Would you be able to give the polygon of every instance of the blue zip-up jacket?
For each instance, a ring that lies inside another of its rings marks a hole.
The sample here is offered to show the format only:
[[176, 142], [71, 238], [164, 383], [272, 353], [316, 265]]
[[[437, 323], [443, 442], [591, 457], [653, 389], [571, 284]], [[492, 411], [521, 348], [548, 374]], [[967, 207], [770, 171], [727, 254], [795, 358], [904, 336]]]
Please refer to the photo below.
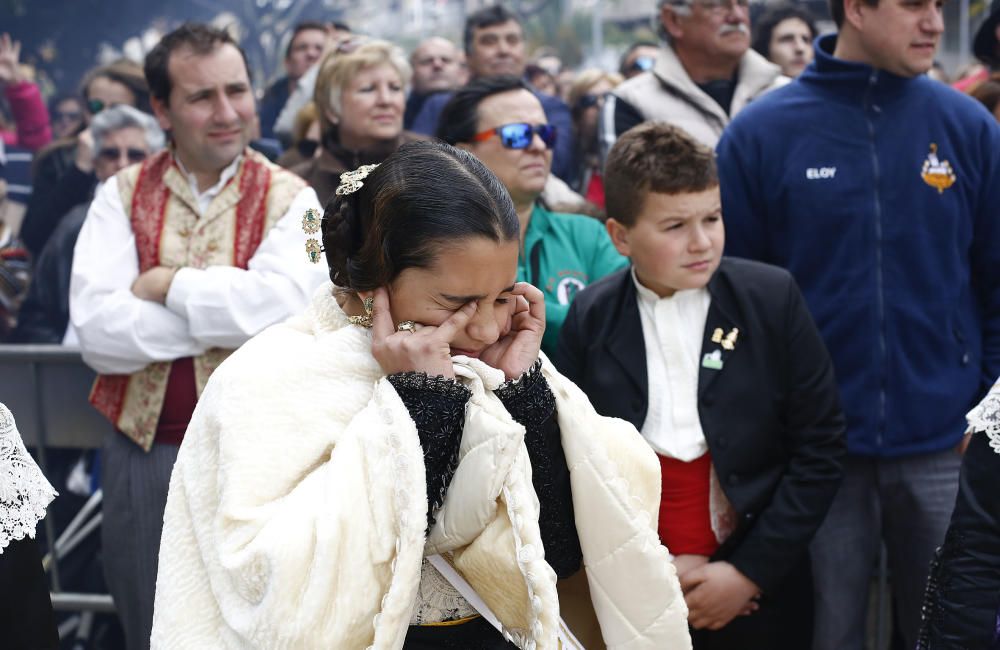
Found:
[[761, 260], [790, 270], [800, 286], [833, 359], [848, 425], [848, 449], [858, 456], [894, 457], [942, 450], [957, 444], [965, 430], [964, 416], [1000, 373], [1000, 125], [979, 103], [928, 77], [904, 78], [864, 65], [834, 58], [835, 35], [817, 38], [815, 61], [797, 81], [763, 96], [739, 114], [721, 138], [717, 149], [728, 255]]

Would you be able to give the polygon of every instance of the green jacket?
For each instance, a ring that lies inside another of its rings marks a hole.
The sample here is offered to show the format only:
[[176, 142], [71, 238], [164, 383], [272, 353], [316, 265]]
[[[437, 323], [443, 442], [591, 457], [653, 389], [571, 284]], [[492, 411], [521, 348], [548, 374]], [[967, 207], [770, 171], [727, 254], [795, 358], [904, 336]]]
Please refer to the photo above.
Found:
[[546, 303], [546, 328], [542, 343], [542, 350], [550, 356], [554, 353], [560, 329], [573, 299], [578, 292], [599, 279], [628, 265], [628, 260], [616, 251], [603, 225], [589, 216], [552, 212], [536, 202], [526, 233], [524, 251], [518, 262], [518, 280], [529, 282], [543, 291]]

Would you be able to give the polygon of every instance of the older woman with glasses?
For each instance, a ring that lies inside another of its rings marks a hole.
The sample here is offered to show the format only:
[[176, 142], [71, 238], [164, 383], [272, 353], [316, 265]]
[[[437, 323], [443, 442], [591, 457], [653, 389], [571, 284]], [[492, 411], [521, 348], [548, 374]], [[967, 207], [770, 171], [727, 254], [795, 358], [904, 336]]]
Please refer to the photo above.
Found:
[[[89, 199], [97, 183], [95, 172], [95, 144], [91, 129], [86, 128], [79, 132], [55, 141], [36, 155], [34, 165], [33, 192], [26, 211], [20, 234], [32, 254], [37, 257], [59, 223], [59, 218], [78, 204]], [[85, 109], [82, 116], [87, 125], [103, 111], [114, 106], [123, 105], [134, 107], [145, 113], [151, 113], [148, 87], [141, 66], [125, 59], [97, 67], [88, 72], [80, 86]]]
[[520, 252], [518, 262], [518, 279], [538, 287], [545, 295], [547, 327], [541, 348], [548, 353], [554, 350], [560, 327], [577, 292], [598, 279], [626, 265], [628, 261], [617, 253], [600, 222], [585, 216], [553, 212], [539, 199], [551, 171], [552, 150], [557, 138], [571, 135], [559, 133], [548, 123], [542, 106], [523, 81], [513, 77], [480, 78], [458, 91], [444, 108], [438, 125], [437, 136], [446, 142], [470, 151], [498, 177], [511, 195], [520, 223]]
[[291, 168], [314, 188], [323, 204], [331, 199], [343, 172], [367, 164], [380, 163], [403, 143], [419, 137], [403, 132], [403, 116], [405, 108], [405, 88], [411, 76], [411, 69], [402, 52], [395, 46], [385, 41], [372, 40], [347, 53], [333, 52], [326, 56], [318, 72], [314, 96], [321, 132], [320, 155]]
[[[69, 284], [75, 244], [92, 200], [89, 195], [63, 215], [59, 215], [58, 224], [35, 262], [35, 275], [19, 315], [13, 342], [30, 343], [76, 343], [76, 337], [67, 330], [69, 322]], [[93, 117], [89, 127], [93, 140], [91, 163], [97, 184], [102, 183], [127, 166], [142, 162], [147, 156], [162, 149], [166, 143], [166, 136], [153, 117], [130, 106], [121, 104], [102, 111]]]

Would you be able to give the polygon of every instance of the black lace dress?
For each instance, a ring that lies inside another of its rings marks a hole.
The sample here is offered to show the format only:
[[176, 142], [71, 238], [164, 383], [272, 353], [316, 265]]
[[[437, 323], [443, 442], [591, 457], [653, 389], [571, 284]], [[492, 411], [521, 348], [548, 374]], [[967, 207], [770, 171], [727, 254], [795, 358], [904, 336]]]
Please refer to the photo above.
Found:
[[[532, 466], [532, 482], [540, 503], [540, 531], [547, 560], [559, 578], [569, 577], [578, 571], [582, 563], [582, 553], [575, 525], [568, 468], [561, 444], [554, 397], [542, 373], [540, 360], [518, 381], [508, 381], [497, 390], [496, 394], [512, 417], [526, 429], [525, 443]], [[400, 396], [416, 425], [425, 457], [428, 501], [428, 529], [433, 525], [435, 513], [441, 505], [457, 465], [466, 405], [472, 393], [456, 382], [439, 377], [431, 378], [422, 373], [399, 373], [388, 378]], [[514, 648], [485, 619], [476, 618], [466, 624], [449, 626], [410, 626], [404, 645], [405, 650], [455, 648], [485, 650]]]
[[987, 434], [980, 432], [973, 435], [963, 460], [957, 500], [943, 546], [938, 551], [931, 570], [923, 610], [924, 619], [917, 650], [1000, 650], [1000, 535], [1000, 455], [992, 449]]

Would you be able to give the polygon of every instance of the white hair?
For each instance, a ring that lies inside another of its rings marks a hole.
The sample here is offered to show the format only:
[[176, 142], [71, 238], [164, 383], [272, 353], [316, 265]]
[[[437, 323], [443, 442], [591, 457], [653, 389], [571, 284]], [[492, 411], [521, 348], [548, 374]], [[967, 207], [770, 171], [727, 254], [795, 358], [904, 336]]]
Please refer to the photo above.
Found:
[[102, 147], [104, 139], [113, 132], [128, 128], [137, 128], [143, 132], [149, 152], [153, 153], [163, 148], [166, 142], [165, 134], [153, 117], [129, 105], [119, 104], [103, 110], [93, 117], [90, 124], [90, 128], [95, 144], [94, 151], [96, 156]]

